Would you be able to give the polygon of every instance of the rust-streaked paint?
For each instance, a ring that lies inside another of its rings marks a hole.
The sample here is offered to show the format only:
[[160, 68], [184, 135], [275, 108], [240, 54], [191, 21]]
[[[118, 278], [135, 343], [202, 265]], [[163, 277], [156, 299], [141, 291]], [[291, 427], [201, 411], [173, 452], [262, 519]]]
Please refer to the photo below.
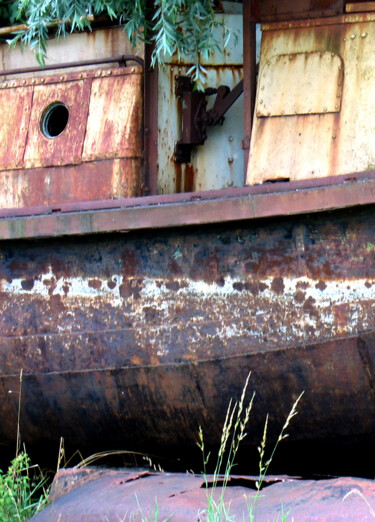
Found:
[[118, 199], [57, 204], [43, 207], [33, 206], [16, 209], [0, 209], [0, 239], [37, 238], [112, 232], [120, 230], [138, 230], [226, 222], [240, 221], [289, 215], [295, 215], [367, 205], [374, 204], [375, 184], [373, 171], [365, 173], [296, 182], [268, 184], [215, 191], [197, 192], [138, 198]]
[[67, 204], [78, 202], [96, 201], [102, 199], [111, 200], [141, 193], [141, 182], [142, 162], [140, 158], [124, 159], [106, 160], [89, 162], [78, 165], [28, 169], [12, 170], [0, 173], [3, 185], [0, 195], [0, 205], [3, 211], [8, 208], [10, 214], [16, 214], [18, 210], [26, 212], [28, 207], [39, 207], [39, 211], [35, 212], [36, 208], [31, 213], [45, 213], [52, 207], [56, 210]]
[[216, 443], [230, 396], [239, 397], [247, 373], [252, 370], [251, 387], [258, 391], [251, 429], [258, 442], [265, 412], [271, 412], [269, 435], [272, 440], [298, 394], [305, 389], [304, 405], [291, 433], [291, 440], [304, 440], [375, 435], [373, 369], [375, 362], [375, 247], [372, 234], [375, 224], [373, 207], [332, 212], [329, 222], [324, 213], [284, 219], [165, 230], [38, 242], [3, 242], [0, 254], [0, 300], [1, 314], [0, 363], [2, 368], [0, 414], [7, 422], [0, 426], [1, 441], [13, 441], [17, 429], [17, 395], [9, 392], [18, 390], [18, 372], [23, 369], [21, 432], [28, 446], [56, 442], [61, 435], [71, 446], [98, 449], [119, 446], [146, 451], [187, 451], [195, 446], [197, 426], [202, 425], [209, 441]]
[[[76, 72], [62, 72], [59, 76], [19, 79], [0, 82], [0, 102], [5, 112], [5, 122], [0, 131], [0, 176], [2, 183], [0, 198], [0, 208], [24, 208], [30, 206], [57, 206], [72, 202], [140, 196], [143, 179], [142, 157], [143, 153], [143, 124], [142, 117], [143, 103], [142, 88], [143, 76], [141, 67], [135, 66]], [[47, 109], [57, 102], [65, 104], [69, 114], [67, 125], [61, 134], [53, 138], [45, 136], [42, 131], [42, 122]]]
[[[284, 178], [292, 180], [323, 177], [359, 171], [371, 170], [375, 161], [375, 156], [372, 144], [375, 133], [375, 127], [368, 115], [374, 110], [373, 91], [375, 86], [373, 75], [369, 74], [370, 64], [375, 63], [373, 37], [375, 24], [374, 12], [358, 15], [349, 14], [337, 18], [305, 20], [286, 23], [277, 23], [264, 26], [260, 66], [260, 80], [257, 98], [247, 179], [249, 184]], [[316, 78], [311, 71], [306, 75], [307, 68], [314, 64]], [[289, 90], [284, 70], [294, 74], [289, 75], [290, 86]], [[322, 79], [329, 89], [319, 85]], [[276, 75], [270, 83], [269, 75]], [[262, 110], [264, 104], [270, 108]], [[328, 60], [324, 68], [322, 62]]]
[[[297, 2], [293, 2], [289, 0], [255, 0], [254, 10], [257, 15], [257, 21], [267, 21], [290, 20], [309, 17], [312, 18], [320, 16], [329, 17], [343, 13], [344, 0], [300, 0]], [[250, 0], [245, 0], [245, 2], [250, 3]]]
[[26, 87], [20, 90], [5, 91], [1, 89], [0, 94], [1, 116], [2, 122], [0, 126], [0, 170], [15, 168], [22, 164], [26, 141], [30, 117], [30, 113], [33, 91], [32, 87]]

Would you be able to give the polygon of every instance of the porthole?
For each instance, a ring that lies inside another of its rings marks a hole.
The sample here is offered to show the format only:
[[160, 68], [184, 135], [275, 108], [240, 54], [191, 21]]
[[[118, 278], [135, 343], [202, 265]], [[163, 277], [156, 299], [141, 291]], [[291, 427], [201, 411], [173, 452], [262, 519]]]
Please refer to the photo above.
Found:
[[64, 103], [60, 102], [55, 102], [48, 107], [43, 113], [41, 119], [41, 131], [45, 137], [50, 138], [56, 138], [63, 132], [67, 125], [69, 118], [69, 111], [67, 107]]

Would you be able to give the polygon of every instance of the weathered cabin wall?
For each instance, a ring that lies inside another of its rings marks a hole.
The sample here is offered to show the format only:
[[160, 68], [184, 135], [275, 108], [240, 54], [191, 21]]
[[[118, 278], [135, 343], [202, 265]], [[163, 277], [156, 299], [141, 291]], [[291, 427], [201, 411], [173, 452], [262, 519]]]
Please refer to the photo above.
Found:
[[[122, 27], [111, 27], [103, 29], [95, 29], [91, 32], [75, 33], [66, 38], [52, 39], [48, 40], [48, 48], [46, 61], [46, 65], [53, 65], [61, 63], [80, 61], [92, 59], [106, 58], [124, 54], [133, 54], [136, 52], [138, 56], [143, 57], [144, 52], [142, 47], [136, 51], [131, 45]], [[11, 47], [6, 43], [0, 44], [0, 71], [30, 67], [37, 64], [35, 54], [26, 46], [22, 52], [19, 46]], [[33, 77], [40, 75], [45, 76], [46, 72], [41, 69], [40, 72], [33, 73]], [[53, 75], [51, 71], [46, 74]], [[10, 76], [5, 76], [6, 80]]]
[[[71, 40], [51, 41], [48, 48], [48, 65], [78, 61], [77, 67], [0, 76], [0, 103], [2, 118], [0, 133], [0, 177], [1, 181], [0, 208], [12, 208], [52, 206], [56, 211], [62, 204], [74, 202], [140, 196], [143, 176], [143, 68], [133, 61], [126, 67], [119, 63], [106, 63], [88, 67], [79, 64], [79, 60], [108, 58], [128, 54], [132, 51], [123, 31], [119, 27], [73, 35]], [[30, 63], [30, 51], [24, 55], [17, 49], [13, 50], [1, 45], [3, 67], [7, 70], [33, 66], [36, 61]], [[64, 104], [66, 127], [59, 133], [46, 133], [47, 111], [52, 110], [49, 121], [60, 128], [63, 117], [59, 113], [57, 104]]]
[[[166, 59], [167, 64], [159, 69], [158, 102], [158, 193], [165, 194], [178, 192], [217, 189], [243, 185], [243, 168], [244, 170], [242, 143], [243, 135], [243, 95], [239, 98], [226, 114], [223, 126], [208, 128], [207, 133], [208, 137], [204, 145], [193, 148], [191, 163], [178, 165], [174, 160], [174, 150], [176, 142], [181, 138], [181, 100], [175, 96], [175, 76], [186, 75], [192, 64], [188, 57], [183, 57], [179, 60], [174, 56]], [[242, 78], [243, 51], [242, 46], [242, 14], [225, 14], [224, 18], [227, 25], [232, 28], [237, 36], [237, 46], [233, 37], [223, 53], [217, 52], [208, 59], [202, 59], [202, 64], [207, 70], [207, 87], [218, 87], [223, 84], [233, 88]], [[208, 110], [212, 105], [216, 95], [208, 97]], [[224, 34], [220, 35], [224, 45]]]
[[370, 116], [375, 110], [375, 78], [372, 72], [375, 65], [375, 13], [342, 16], [336, 18], [264, 25], [259, 78], [247, 180], [251, 184], [280, 179], [298, 180], [308, 178], [316, 178], [369, 170], [375, 166], [375, 150], [373, 146], [375, 135], [375, 122]]

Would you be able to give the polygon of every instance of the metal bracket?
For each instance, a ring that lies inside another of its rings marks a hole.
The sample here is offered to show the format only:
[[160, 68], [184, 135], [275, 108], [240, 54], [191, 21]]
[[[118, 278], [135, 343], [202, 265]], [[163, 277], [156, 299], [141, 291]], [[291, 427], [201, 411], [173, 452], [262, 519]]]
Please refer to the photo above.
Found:
[[[193, 146], [198, 145], [203, 145], [207, 137], [206, 130], [208, 126], [222, 125], [224, 121], [224, 115], [242, 93], [243, 91], [243, 81], [239, 82], [231, 91], [228, 86], [221, 86], [217, 88], [209, 88], [204, 91], [194, 90], [194, 85], [190, 77], [184, 76], [177, 76], [175, 82], [175, 95], [181, 98], [182, 108], [182, 135], [175, 147], [174, 159], [176, 163], [189, 163], [191, 160], [191, 151]], [[206, 108], [207, 104], [206, 96], [216, 94], [216, 98], [213, 106], [208, 112]]]

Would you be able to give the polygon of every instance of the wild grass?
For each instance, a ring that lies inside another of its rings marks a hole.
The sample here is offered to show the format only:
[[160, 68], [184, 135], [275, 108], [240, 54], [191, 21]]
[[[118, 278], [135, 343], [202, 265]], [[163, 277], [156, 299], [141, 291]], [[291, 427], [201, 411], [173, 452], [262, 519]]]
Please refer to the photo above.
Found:
[[48, 479], [37, 465], [31, 465], [31, 461], [25, 449], [20, 451], [21, 444], [20, 431], [20, 409], [22, 390], [23, 371], [21, 369], [19, 380], [20, 384], [19, 389], [17, 433], [15, 458], [11, 462], [6, 472], [0, 471], [0, 518], [1, 522], [19, 521], [26, 521], [39, 511], [44, 508], [48, 501], [48, 489], [47, 485]]
[[[231, 400], [228, 407], [222, 431], [221, 439], [213, 475], [210, 480], [207, 471], [207, 466], [211, 455], [206, 453], [203, 431], [199, 427], [199, 437], [198, 446], [202, 454], [203, 462], [203, 474], [206, 490], [207, 508], [199, 513], [199, 521], [203, 517], [208, 522], [235, 521], [235, 517], [231, 515], [231, 505], [226, 499], [226, 492], [231, 473], [236, 464], [236, 457], [241, 443], [247, 435], [246, 428], [249, 422], [255, 396], [254, 392], [246, 405], [245, 400], [250, 377], [250, 373], [246, 379], [240, 400], [235, 402]], [[297, 406], [303, 394], [302, 392], [294, 403], [281, 430], [277, 440], [268, 458], [266, 458], [266, 445], [269, 415], [266, 416], [262, 439], [258, 448], [259, 456], [259, 474], [256, 483], [256, 493], [251, 497], [245, 497], [246, 507], [246, 519], [250, 522], [255, 522], [257, 505], [262, 486], [270, 465], [273, 459], [280, 442], [288, 437], [287, 429], [292, 419], [297, 413]], [[281, 522], [286, 521], [289, 513], [282, 513]]]

